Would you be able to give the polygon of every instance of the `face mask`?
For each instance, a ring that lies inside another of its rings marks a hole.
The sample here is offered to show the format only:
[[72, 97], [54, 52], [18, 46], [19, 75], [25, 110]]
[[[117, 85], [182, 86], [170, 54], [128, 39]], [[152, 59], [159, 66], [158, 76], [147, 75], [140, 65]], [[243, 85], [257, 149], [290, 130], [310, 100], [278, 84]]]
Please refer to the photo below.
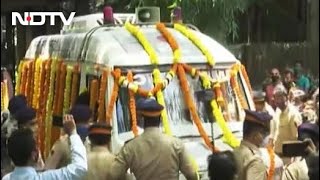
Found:
[[78, 133], [82, 140], [82, 141], [86, 141], [85, 140], [88, 135], [88, 127], [86, 126], [77, 126], [76, 130], [77, 128], [77, 133]]
[[271, 78], [273, 82], [274, 82], [278, 81], [279, 77], [280, 76], [272, 76]]

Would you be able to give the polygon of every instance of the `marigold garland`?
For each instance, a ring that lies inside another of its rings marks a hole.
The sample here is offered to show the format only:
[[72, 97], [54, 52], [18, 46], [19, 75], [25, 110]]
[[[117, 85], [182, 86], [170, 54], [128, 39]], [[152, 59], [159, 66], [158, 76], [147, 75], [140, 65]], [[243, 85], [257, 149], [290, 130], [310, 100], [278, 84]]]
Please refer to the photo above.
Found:
[[112, 125], [111, 120], [113, 113], [114, 106], [118, 96], [119, 88], [119, 82], [120, 84], [119, 80], [121, 76], [121, 71], [120, 69], [116, 69], [114, 72], [113, 70], [114, 82], [112, 93], [108, 106], [106, 114], [106, 120], [108, 125]]
[[125, 25], [125, 27], [127, 30], [129, 32], [134, 36], [143, 47], [149, 56], [150, 58], [151, 64], [156, 65], [159, 63], [158, 58], [155, 51], [152, 47], [150, 43], [143, 34], [139, 27], [133, 25], [128, 22], [126, 22]]
[[191, 115], [193, 120], [196, 125], [201, 136], [204, 140], [209, 149], [210, 149], [213, 151], [218, 151], [216, 147], [214, 147], [204, 129], [202, 126], [201, 120], [200, 119], [197, 113], [195, 105], [190, 94], [190, 91], [188, 85], [185, 71], [183, 67], [184, 66], [179, 65], [178, 68], [178, 75], [180, 82], [182, 91], [184, 95], [185, 102], [191, 112]]
[[59, 94], [59, 90], [61, 82], [60, 81], [61, 69], [62, 61], [60, 60], [58, 60], [56, 65], [55, 80], [54, 90], [53, 103], [53, 114], [56, 115], [57, 115], [57, 109]]
[[[162, 125], [163, 123], [164, 130], [166, 134], [172, 136], [171, 128], [170, 127], [168, 118], [165, 106], [165, 102], [162, 91], [161, 92], [161, 88], [160, 90], [156, 92], [156, 95], [158, 103], [162, 105], [164, 108], [161, 113]], [[154, 69], [153, 74], [154, 84], [162, 84], [161, 80], [161, 76], [160, 71], [159, 69]]]
[[224, 118], [221, 112], [220, 108], [219, 108], [216, 100], [212, 100], [211, 102], [211, 106], [213, 110], [213, 112], [212, 112], [216, 120], [216, 121], [223, 133], [224, 141], [229, 145], [234, 148], [239, 146], [240, 145], [240, 141], [237, 139], [235, 137], [232, 133], [228, 127]]
[[[137, 118], [136, 113], [135, 97], [134, 92], [129, 89], [128, 88], [129, 94], [129, 105], [131, 118], [132, 124], [131, 128], [133, 133], [135, 137], [138, 136]], [[129, 82], [133, 82], [133, 75], [131, 71], [130, 70], [127, 74], [127, 78]]]
[[150, 90], [147, 90], [143, 89], [133, 82], [130, 83], [126, 77], [122, 76], [121, 75], [118, 82], [121, 87], [126, 87], [135, 93], [136, 93], [143, 97], [148, 97], [155, 96], [158, 91], [166, 88], [175, 76], [177, 69], [178, 64], [174, 64], [171, 69], [166, 75], [165, 78], [166, 76], [165, 80], [160, 83], [155, 84], [154, 88]]
[[18, 94], [26, 95], [25, 92], [27, 81], [28, 71], [29, 67], [28, 69], [29, 64], [30, 63], [27, 62], [23, 63], [21, 78], [21, 80], [20, 93]]
[[58, 93], [57, 111], [57, 115], [62, 116], [63, 110], [63, 105], [64, 93], [66, 78], [66, 64], [63, 63], [61, 66], [61, 72], [59, 81], [60, 83]]
[[89, 106], [92, 112], [92, 117], [95, 117], [96, 103], [98, 99], [98, 96], [99, 84], [97, 79], [93, 79], [92, 81], [91, 79], [90, 86], [90, 99]]
[[41, 86], [39, 84], [39, 89], [37, 91], [39, 92], [38, 103], [38, 107], [36, 117], [37, 117], [38, 129], [39, 131], [37, 139], [37, 143], [40, 149], [42, 156], [43, 156], [44, 145], [43, 138], [44, 138], [43, 129], [44, 126], [42, 122], [43, 122], [43, 107], [44, 95], [46, 87], [45, 88], [46, 74], [46, 63], [49, 61], [41, 61], [40, 70], [39, 83]]
[[39, 134], [38, 135], [38, 140], [37, 142], [40, 148], [42, 155], [44, 155], [44, 135], [45, 137], [44, 130], [44, 124], [43, 126], [44, 116], [45, 112], [42, 111], [45, 109], [44, 105], [46, 101], [45, 99], [46, 79], [46, 70], [47, 62], [49, 61], [40, 61], [40, 73], [38, 91], [37, 89], [38, 97], [38, 105], [37, 118]]
[[33, 67], [33, 60], [30, 60], [28, 63], [28, 71], [26, 79], [26, 85], [24, 94], [25, 94], [27, 100], [27, 104], [30, 106], [31, 105], [30, 102], [30, 97], [32, 85], [31, 86], [32, 81]]
[[39, 107], [39, 103], [38, 105], [39, 101], [40, 89], [41, 71], [41, 68], [42, 60], [38, 59], [36, 59], [35, 64], [35, 71], [34, 80], [34, 84], [33, 88], [34, 88], [33, 92], [32, 105], [33, 108], [38, 109]]
[[99, 102], [98, 111], [98, 120], [99, 122], [103, 120], [105, 120], [105, 95], [107, 87], [108, 70], [104, 69], [102, 71], [101, 83], [100, 84], [99, 97], [98, 104]]
[[237, 78], [238, 79], [237, 75], [239, 71], [239, 64], [235, 64], [231, 69], [230, 74], [230, 80], [231, 86], [234, 91], [240, 102], [241, 107], [244, 109], [248, 108], [247, 107], [247, 105], [243, 96], [240, 90], [240, 86], [239, 86], [238, 82]]
[[45, 62], [45, 68], [44, 87], [44, 91], [41, 91], [41, 97], [43, 97], [43, 99], [44, 100], [40, 101], [41, 113], [41, 122], [39, 128], [40, 129], [42, 130], [41, 135], [42, 149], [41, 149], [44, 156], [44, 157], [48, 157], [46, 155], [46, 147], [47, 143], [46, 141], [47, 129], [46, 125], [47, 109], [47, 105], [48, 97], [49, 93], [50, 83], [52, 60], [48, 60], [46, 64]]
[[[232, 147], [236, 147], [240, 145], [240, 141], [236, 139], [226, 124], [225, 120], [218, 106], [217, 102], [218, 100], [213, 99], [211, 102], [211, 106], [213, 111], [212, 113], [213, 115], [216, 119], [216, 121], [223, 133], [224, 138], [225, 142], [231, 146]], [[199, 72], [196, 74], [199, 74], [201, 79], [203, 88], [206, 89], [213, 89], [211, 88], [211, 84], [210, 77], [206, 74], [204, 74]], [[217, 98], [215, 99], [219, 99], [220, 97], [220, 102], [223, 102], [222, 91], [221, 93], [220, 84], [217, 82], [216, 82], [213, 87], [213, 88], [216, 93]]]
[[8, 108], [9, 98], [8, 89], [7, 80], [3, 80], [5, 81], [1, 82], [1, 111], [9, 109]]
[[15, 91], [15, 95], [16, 95], [20, 94], [21, 90], [20, 92], [21, 86], [21, 82], [23, 69], [24, 65], [24, 61], [20, 61], [18, 68], [18, 70], [16, 74], [16, 82]]
[[70, 106], [70, 102], [71, 88], [72, 74], [73, 68], [69, 66], [67, 66], [67, 72], [65, 84], [64, 98], [63, 105], [63, 115], [67, 114], [67, 113], [69, 110]]
[[275, 153], [272, 147], [273, 146], [268, 146], [267, 149], [269, 155], [270, 161], [270, 166], [268, 172], [268, 180], [272, 180], [274, 179], [275, 167]]
[[222, 105], [224, 102], [223, 96], [222, 94], [220, 82], [215, 82], [213, 87], [216, 97], [216, 99], [219, 105]]
[[[226, 117], [225, 120], [228, 121], [230, 120], [230, 113], [229, 108], [226, 101], [228, 100], [225, 100], [224, 103], [220, 104], [219, 103], [220, 107], [223, 107], [225, 112], [226, 112], [226, 114], [222, 114]], [[226, 91], [227, 87], [226, 89], [226, 83], [221, 83], [220, 86], [221, 91], [223, 95], [223, 97], [224, 97], [228, 96], [226, 95], [227, 89]]]
[[71, 97], [70, 102], [71, 100], [71, 106], [73, 106], [75, 102], [79, 92], [79, 74], [80, 68], [79, 70], [79, 66], [78, 64], [74, 66], [73, 71], [72, 80], [71, 93]]
[[2, 112], [5, 108], [4, 101], [4, 92], [5, 92], [4, 88], [4, 84], [5, 83], [1, 82], [1, 110]]
[[249, 77], [248, 76], [245, 66], [241, 64], [241, 72], [246, 82], [246, 83], [248, 86], [250, 92], [252, 95], [252, 88]]
[[198, 47], [198, 48], [203, 54], [206, 58], [209, 65], [212, 67], [215, 65], [215, 61], [212, 55], [207, 48], [201, 41], [192, 31], [188, 30], [188, 28], [181, 24], [174, 24], [174, 29], [178, 31], [185, 36], [191, 41], [194, 42], [192, 43]]
[[57, 60], [53, 60], [51, 66], [50, 79], [48, 96], [47, 100], [46, 109], [46, 119], [45, 117], [46, 130], [45, 151], [45, 155], [48, 156], [49, 151], [50, 153], [51, 146], [51, 134], [52, 124], [53, 104], [54, 86], [55, 76], [57, 65]]
[[33, 93], [34, 87], [33, 89], [34, 83], [35, 67], [35, 60], [32, 60], [30, 63], [30, 67], [29, 71], [30, 69], [28, 84], [28, 92], [27, 97], [29, 106], [32, 106]]
[[179, 48], [178, 44], [175, 39], [172, 35], [167, 29], [165, 25], [162, 23], [157, 23], [156, 28], [157, 26], [157, 28], [161, 33], [166, 40], [170, 46], [173, 52], [174, 60], [173, 62], [175, 63], [179, 63], [179, 62], [181, 58], [181, 52]]

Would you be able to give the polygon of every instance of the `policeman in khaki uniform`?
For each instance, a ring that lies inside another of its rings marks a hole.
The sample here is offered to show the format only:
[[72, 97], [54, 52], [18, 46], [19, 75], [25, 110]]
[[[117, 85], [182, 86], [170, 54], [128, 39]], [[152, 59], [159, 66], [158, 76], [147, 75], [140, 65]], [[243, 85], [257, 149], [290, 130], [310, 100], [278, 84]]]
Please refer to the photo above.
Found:
[[[60, 139], [55, 142], [52, 148], [51, 153], [46, 161], [45, 165], [45, 169], [59, 169], [59, 168], [67, 166], [71, 161], [70, 141], [69, 140], [68, 135], [64, 135], [60, 137]], [[71, 109], [70, 114], [73, 115], [77, 128], [77, 132], [85, 144], [86, 148], [88, 146], [87, 143], [86, 139], [88, 134], [88, 124], [92, 114], [90, 109], [88, 105], [77, 104]]]
[[[308, 160], [314, 156], [319, 156], [319, 126], [315, 124], [309, 123], [303, 123], [303, 124], [299, 126], [298, 130], [299, 136], [299, 140], [304, 141], [310, 145], [307, 147], [305, 157], [294, 157], [294, 158], [293, 162], [287, 165], [284, 170], [282, 176], [282, 180], [309, 180], [312, 173], [312, 172], [308, 170], [315, 168], [311, 167], [310, 163]], [[318, 170], [319, 172], [319, 168], [318, 166]]]
[[134, 174], [137, 180], [175, 180], [179, 179], [179, 171], [181, 171], [187, 180], [194, 180], [198, 179], [197, 172], [193, 167], [186, 150], [182, 141], [176, 138], [166, 135], [161, 132], [161, 128], [159, 128], [161, 111], [163, 110], [163, 106], [159, 105], [156, 100], [152, 98], [142, 99], [137, 101], [137, 111], [144, 117], [144, 133], [124, 145], [117, 156], [113, 166], [113, 177], [116, 179], [123, 180], [128, 168]]
[[258, 112], [249, 110], [245, 110], [246, 114], [245, 119], [243, 126], [243, 139], [240, 146], [235, 149], [234, 153], [237, 164], [237, 169], [238, 173], [237, 180], [250, 180], [254, 179], [259, 180], [267, 180], [267, 168], [262, 160], [261, 155], [259, 149], [262, 145], [266, 138], [268, 137], [270, 129], [270, 121], [272, 118], [268, 113], [262, 112]]
[[[273, 118], [274, 116], [275, 112], [271, 106], [266, 102], [266, 93], [262, 91], [253, 91], [253, 99], [255, 106], [257, 112], [264, 112], [269, 113]], [[274, 139], [276, 132], [276, 124], [274, 119], [272, 119], [270, 122], [270, 134], [269, 138], [268, 145], [274, 146]]]
[[109, 146], [111, 138], [111, 127], [101, 123], [94, 124], [89, 127], [89, 139], [91, 143], [91, 149], [88, 153], [87, 155], [88, 163], [88, 171], [86, 179], [89, 180], [108, 180], [112, 179], [110, 176], [111, 170], [112, 172], [111, 166], [115, 159], [115, 157], [109, 150]]

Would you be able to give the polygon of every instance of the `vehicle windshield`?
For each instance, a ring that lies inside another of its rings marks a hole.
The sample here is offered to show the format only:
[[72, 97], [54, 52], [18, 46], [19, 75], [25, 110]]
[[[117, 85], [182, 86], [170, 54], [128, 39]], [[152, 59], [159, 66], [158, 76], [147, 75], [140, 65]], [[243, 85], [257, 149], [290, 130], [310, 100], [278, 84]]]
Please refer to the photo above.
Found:
[[[198, 131], [192, 120], [189, 109], [186, 106], [180, 84], [176, 76], [163, 92], [169, 122], [173, 135], [178, 137], [193, 136], [199, 136]], [[198, 79], [194, 79], [188, 75], [187, 79], [189, 84], [190, 92], [195, 103], [200, 118], [208, 135], [210, 135], [210, 122], [215, 122], [215, 118], [212, 114], [213, 111], [210, 104], [212, 97], [207, 91], [204, 91], [199, 80]], [[118, 130], [119, 134], [131, 131], [131, 120], [128, 103], [129, 101], [128, 88], [121, 88], [119, 92], [119, 97], [116, 103], [118, 126]], [[234, 94], [231, 88], [230, 81], [226, 81], [220, 84], [225, 102], [225, 106], [221, 107], [224, 117], [227, 122], [239, 121], [239, 103], [236, 99]], [[153, 88], [153, 81], [151, 73], [141, 73], [134, 76], [139, 79], [139, 83], [142, 88], [149, 90]], [[215, 79], [219, 76], [225, 76], [228, 72], [225, 70], [214, 70], [211, 72], [207, 72]], [[144, 123], [138, 115], [138, 126], [142, 128]], [[135, 95], [135, 99], [137, 100], [142, 97]], [[164, 78], [165, 72], [160, 75]], [[243, 88], [241, 85], [239, 89]], [[243, 89], [241, 92], [244, 93]]]

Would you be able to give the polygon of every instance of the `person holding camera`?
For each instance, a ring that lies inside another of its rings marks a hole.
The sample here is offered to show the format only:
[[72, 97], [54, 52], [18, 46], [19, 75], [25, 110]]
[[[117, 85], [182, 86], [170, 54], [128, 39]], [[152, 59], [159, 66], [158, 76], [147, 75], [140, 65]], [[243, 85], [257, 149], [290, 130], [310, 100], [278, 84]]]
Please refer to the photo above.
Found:
[[33, 132], [30, 128], [22, 128], [17, 130], [12, 134], [8, 140], [8, 153], [13, 162], [15, 166], [14, 171], [4, 176], [3, 180], [27, 180], [31, 179], [36, 180], [58, 180], [62, 179], [67, 180], [82, 180], [87, 172], [87, 164], [86, 149], [81, 140], [79, 135], [77, 134], [76, 127], [73, 117], [70, 115], [66, 115], [64, 118], [64, 127], [65, 131], [69, 136], [70, 141], [71, 157], [71, 162], [68, 166], [55, 170], [50, 170], [42, 172], [36, 172], [34, 166], [39, 158], [38, 149], [35, 138]]
[[[282, 180], [312, 180], [319, 179], [319, 164], [313, 162], [319, 162], [319, 126], [315, 124], [309, 123], [304, 123], [298, 127], [298, 139], [304, 143], [300, 143], [304, 150], [298, 153], [298, 152], [291, 156], [298, 156], [300, 157], [295, 157], [292, 163], [288, 164], [285, 168], [282, 176]], [[292, 148], [287, 150], [293, 151], [295, 150]], [[296, 150], [300, 148], [295, 148]]]

